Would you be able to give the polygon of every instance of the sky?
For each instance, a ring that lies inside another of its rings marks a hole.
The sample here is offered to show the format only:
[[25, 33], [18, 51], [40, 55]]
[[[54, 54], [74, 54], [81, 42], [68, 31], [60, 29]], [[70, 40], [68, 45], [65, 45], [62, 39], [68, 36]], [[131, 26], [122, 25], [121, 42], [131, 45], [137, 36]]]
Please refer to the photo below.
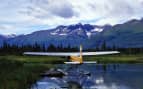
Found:
[[134, 19], [141, 19], [143, 16], [143, 0], [0, 0], [0, 34], [18, 34], [16, 35], [23, 34], [28, 34], [35, 31], [48, 29], [53, 28], [59, 25], [67, 25], [81, 23], [86, 24], [86, 23], [90, 24], [101, 25], [109, 24], [113, 25], [123, 23], [129, 20]]

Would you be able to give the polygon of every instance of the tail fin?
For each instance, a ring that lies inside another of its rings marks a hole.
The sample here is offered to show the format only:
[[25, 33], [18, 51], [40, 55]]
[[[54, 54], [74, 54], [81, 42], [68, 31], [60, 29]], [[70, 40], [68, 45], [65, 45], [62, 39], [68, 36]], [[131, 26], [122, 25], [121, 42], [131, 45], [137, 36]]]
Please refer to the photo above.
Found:
[[82, 45], [80, 45], [80, 58], [82, 58]]

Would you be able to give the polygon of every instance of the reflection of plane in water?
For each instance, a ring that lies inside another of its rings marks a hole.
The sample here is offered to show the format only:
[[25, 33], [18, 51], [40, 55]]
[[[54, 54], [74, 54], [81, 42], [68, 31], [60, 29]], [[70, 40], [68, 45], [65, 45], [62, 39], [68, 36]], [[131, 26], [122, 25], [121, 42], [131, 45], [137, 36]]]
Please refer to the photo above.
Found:
[[83, 61], [83, 56], [99, 55], [101, 55], [114, 54], [121, 53], [117, 51], [108, 51], [94, 52], [82, 52], [82, 46], [80, 46], [80, 52], [24, 52], [24, 55], [41, 55], [45, 56], [43, 55], [50, 56], [59, 56], [70, 57], [68, 58], [72, 61], [70, 62], [63, 62], [66, 64], [76, 64], [91, 63], [96, 63], [96, 61], [90, 61], [92, 62], [87, 61]]

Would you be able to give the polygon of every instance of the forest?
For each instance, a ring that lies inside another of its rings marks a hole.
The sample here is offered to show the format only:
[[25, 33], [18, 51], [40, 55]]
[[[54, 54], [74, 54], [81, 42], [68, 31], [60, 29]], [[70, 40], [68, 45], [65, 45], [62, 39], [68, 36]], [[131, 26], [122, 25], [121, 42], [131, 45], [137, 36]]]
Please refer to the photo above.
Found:
[[[65, 48], [62, 44], [59, 46], [55, 46], [54, 44], [50, 44], [47, 48], [43, 43], [43, 45], [36, 43], [32, 45], [24, 45], [20, 46], [16, 45], [11, 45], [5, 42], [3, 42], [3, 44], [0, 48], [0, 55], [7, 55], [9, 54], [20, 55], [24, 54], [22, 53], [27, 51], [40, 52], [77, 52], [79, 51], [79, 47], [77, 46], [78, 47], [73, 47], [70, 45], [69, 45], [66, 47]], [[114, 45], [113, 47], [107, 47], [106, 42], [102, 42], [104, 43], [99, 47], [97, 47], [90, 49], [85, 49], [82, 51], [89, 51], [87, 52], [92, 51], [112, 51], [114, 50], [119, 51], [124, 54], [142, 54], [143, 52], [143, 47], [125, 48], [121, 48]]]

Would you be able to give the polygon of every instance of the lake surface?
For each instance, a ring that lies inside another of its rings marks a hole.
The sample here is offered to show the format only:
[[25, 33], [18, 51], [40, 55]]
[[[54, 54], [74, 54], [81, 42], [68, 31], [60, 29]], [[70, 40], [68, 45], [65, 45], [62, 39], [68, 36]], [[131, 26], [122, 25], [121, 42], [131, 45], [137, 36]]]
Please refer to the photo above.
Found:
[[37, 83], [33, 85], [31, 89], [143, 89], [143, 64], [105, 64], [84, 64], [76, 66], [77, 65], [68, 65], [63, 64], [57, 66], [68, 74], [67, 75], [61, 78], [51, 77], [44, 77], [36, 82]]

